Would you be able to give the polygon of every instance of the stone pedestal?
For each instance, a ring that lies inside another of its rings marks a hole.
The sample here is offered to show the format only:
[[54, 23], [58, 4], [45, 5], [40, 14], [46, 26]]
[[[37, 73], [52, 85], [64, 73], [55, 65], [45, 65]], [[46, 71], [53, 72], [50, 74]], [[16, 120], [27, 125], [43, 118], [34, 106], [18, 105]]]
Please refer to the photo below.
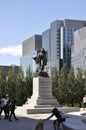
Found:
[[34, 78], [33, 79], [33, 93], [31, 99], [30, 98], [25, 106], [24, 104], [24, 106], [28, 107], [28, 114], [31, 108], [32, 111], [32, 109], [37, 112], [38, 111], [42, 111], [40, 112], [44, 111], [42, 112], [47, 111], [49, 110], [50, 112], [50, 107], [52, 110], [52, 108], [57, 106], [57, 100], [53, 97], [52, 92], [52, 83], [50, 78], [38, 77]]
[[36, 107], [39, 105], [56, 105], [57, 104], [57, 100], [52, 96], [52, 86], [51, 79], [50, 78], [36, 77], [38, 78], [33, 78], [33, 94], [30, 100], [29, 101], [29, 105]]

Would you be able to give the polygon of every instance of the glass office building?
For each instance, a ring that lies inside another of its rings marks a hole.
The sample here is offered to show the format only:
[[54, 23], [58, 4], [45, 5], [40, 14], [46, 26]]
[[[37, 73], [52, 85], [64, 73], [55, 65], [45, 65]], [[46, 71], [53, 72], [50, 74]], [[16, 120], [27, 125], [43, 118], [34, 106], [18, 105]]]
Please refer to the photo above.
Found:
[[[51, 23], [50, 24], [50, 28], [49, 28], [43, 32], [42, 31], [42, 35], [35, 35], [24, 41], [22, 45], [22, 50], [21, 65], [25, 72], [26, 69], [29, 64], [34, 72], [34, 67], [32, 66], [35, 66], [33, 60], [32, 62], [32, 57], [33, 53], [36, 53], [33, 51], [36, 51], [40, 49], [42, 46], [48, 53], [48, 63], [46, 67], [47, 72], [51, 75], [55, 67], [57, 68], [59, 74], [63, 65], [64, 65], [65, 63], [70, 70], [71, 64], [71, 46], [74, 42], [74, 32], [80, 28], [84, 27], [86, 25], [86, 21], [76, 20], [66, 19], [64, 20], [56, 20]], [[73, 60], [73, 57], [72, 58]]]
[[54, 68], [56, 67], [58, 71], [59, 74], [61, 69], [61, 68], [65, 63], [70, 70], [71, 64], [71, 45], [73, 44], [74, 40], [74, 32], [80, 28], [84, 27], [85, 25], [85, 21], [75, 20], [66, 19], [64, 20], [57, 20], [53, 21], [50, 25], [50, 28], [43, 32], [42, 35], [42, 43], [43, 47], [47, 48], [45, 49], [51, 52], [48, 52], [49, 56], [49, 58], [50, 74], [52, 73]]
[[34, 52], [29, 53], [26, 55], [20, 58], [20, 64], [22, 67], [23, 72], [24, 70], [24, 75], [26, 75], [26, 72], [29, 67], [30, 67], [33, 73], [34, 73], [37, 66], [35, 63], [36, 62], [32, 59], [36, 54], [37, 56], [37, 51], [32, 51]]
[[66, 64], [68, 70], [70, 70], [71, 66], [71, 47], [73, 43], [74, 39], [74, 32], [79, 28], [73, 27], [61, 27], [60, 31], [61, 33], [61, 59], [63, 59], [63, 64]]
[[50, 29], [47, 30], [42, 33], [42, 46], [47, 52], [48, 56], [48, 60], [46, 68], [47, 73], [48, 71], [49, 77], [51, 75], [50, 68], [50, 58], [51, 54], [50, 49], [51, 48], [50, 45]]
[[26, 74], [26, 72], [29, 67], [29, 65], [31, 69], [33, 73], [34, 73], [37, 67], [36, 63], [35, 62], [32, 58], [33, 57], [37, 56], [38, 51], [42, 46], [42, 36], [40, 35], [35, 35], [31, 37], [26, 40], [22, 43], [22, 57], [20, 59], [20, 64], [24, 73], [25, 76]]
[[61, 50], [60, 46], [61, 48], [60, 44], [61, 46], [60, 41], [60, 29], [62, 25], [62, 21], [61, 20], [57, 20], [55, 21], [50, 24], [51, 32], [51, 64], [50, 62], [51, 66], [51, 73], [52, 73], [54, 68], [56, 67], [59, 73], [60, 69], [60, 58], [61, 60], [60, 56], [61, 58], [61, 53], [60, 48]]

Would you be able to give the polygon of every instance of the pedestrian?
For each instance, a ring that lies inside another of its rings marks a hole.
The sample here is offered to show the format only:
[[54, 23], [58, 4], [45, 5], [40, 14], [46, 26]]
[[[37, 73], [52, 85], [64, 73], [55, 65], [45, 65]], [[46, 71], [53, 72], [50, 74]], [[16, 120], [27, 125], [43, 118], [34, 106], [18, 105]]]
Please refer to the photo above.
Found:
[[15, 120], [19, 120], [16, 118], [15, 112], [16, 106], [15, 107], [16, 103], [16, 100], [14, 100], [12, 104], [11, 102], [10, 108], [9, 121], [13, 121], [11, 120], [12, 116], [13, 116]]
[[84, 111], [86, 107], [86, 95], [84, 95], [83, 99]]
[[9, 115], [10, 105], [10, 101], [7, 101], [6, 105], [4, 109], [6, 110], [4, 110], [5, 112], [5, 118], [3, 119], [9, 119]]
[[60, 111], [56, 108], [55, 107], [52, 111], [52, 114], [46, 119], [44, 119], [44, 121], [48, 120], [54, 116], [56, 117], [56, 120], [53, 121], [53, 124], [54, 130], [58, 130], [60, 126], [60, 122], [61, 124], [64, 120], [65, 122], [65, 117], [62, 116], [62, 112]]
[[0, 105], [0, 118], [1, 120], [1, 115], [4, 110], [4, 112], [5, 116], [6, 115], [5, 111], [5, 107], [7, 102], [6, 101], [6, 97], [7, 96], [3, 95], [0, 101], [1, 102]]
[[9, 117], [9, 113], [10, 103], [10, 99], [7, 93], [6, 96], [6, 105], [4, 109], [5, 113], [5, 118], [3, 119], [8, 119]]

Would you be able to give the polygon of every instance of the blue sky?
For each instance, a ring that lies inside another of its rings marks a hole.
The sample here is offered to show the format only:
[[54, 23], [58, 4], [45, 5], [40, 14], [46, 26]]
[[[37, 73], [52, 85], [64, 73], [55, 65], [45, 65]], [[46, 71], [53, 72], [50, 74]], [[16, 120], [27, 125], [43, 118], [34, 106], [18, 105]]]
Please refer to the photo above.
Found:
[[0, 0], [0, 65], [10, 65], [14, 64], [16, 65], [20, 65], [20, 58], [22, 54], [22, 42], [35, 34], [42, 34], [42, 32], [46, 30], [50, 27], [50, 23], [55, 20], [71, 19], [86, 20], [86, 0]]

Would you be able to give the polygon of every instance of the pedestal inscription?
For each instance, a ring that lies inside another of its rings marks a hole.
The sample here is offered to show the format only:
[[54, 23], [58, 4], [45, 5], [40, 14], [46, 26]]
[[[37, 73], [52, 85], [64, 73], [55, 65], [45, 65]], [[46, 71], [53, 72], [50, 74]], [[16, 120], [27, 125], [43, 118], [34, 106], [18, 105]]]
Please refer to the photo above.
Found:
[[53, 97], [52, 92], [52, 86], [51, 79], [49, 78], [39, 77], [35, 77], [37, 78], [33, 78], [33, 94], [30, 100], [29, 99], [29, 104], [27, 105], [30, 105], [34, 107], [36, 107], [42, 105], [56, 105], [57, 104], [57, 100]]

